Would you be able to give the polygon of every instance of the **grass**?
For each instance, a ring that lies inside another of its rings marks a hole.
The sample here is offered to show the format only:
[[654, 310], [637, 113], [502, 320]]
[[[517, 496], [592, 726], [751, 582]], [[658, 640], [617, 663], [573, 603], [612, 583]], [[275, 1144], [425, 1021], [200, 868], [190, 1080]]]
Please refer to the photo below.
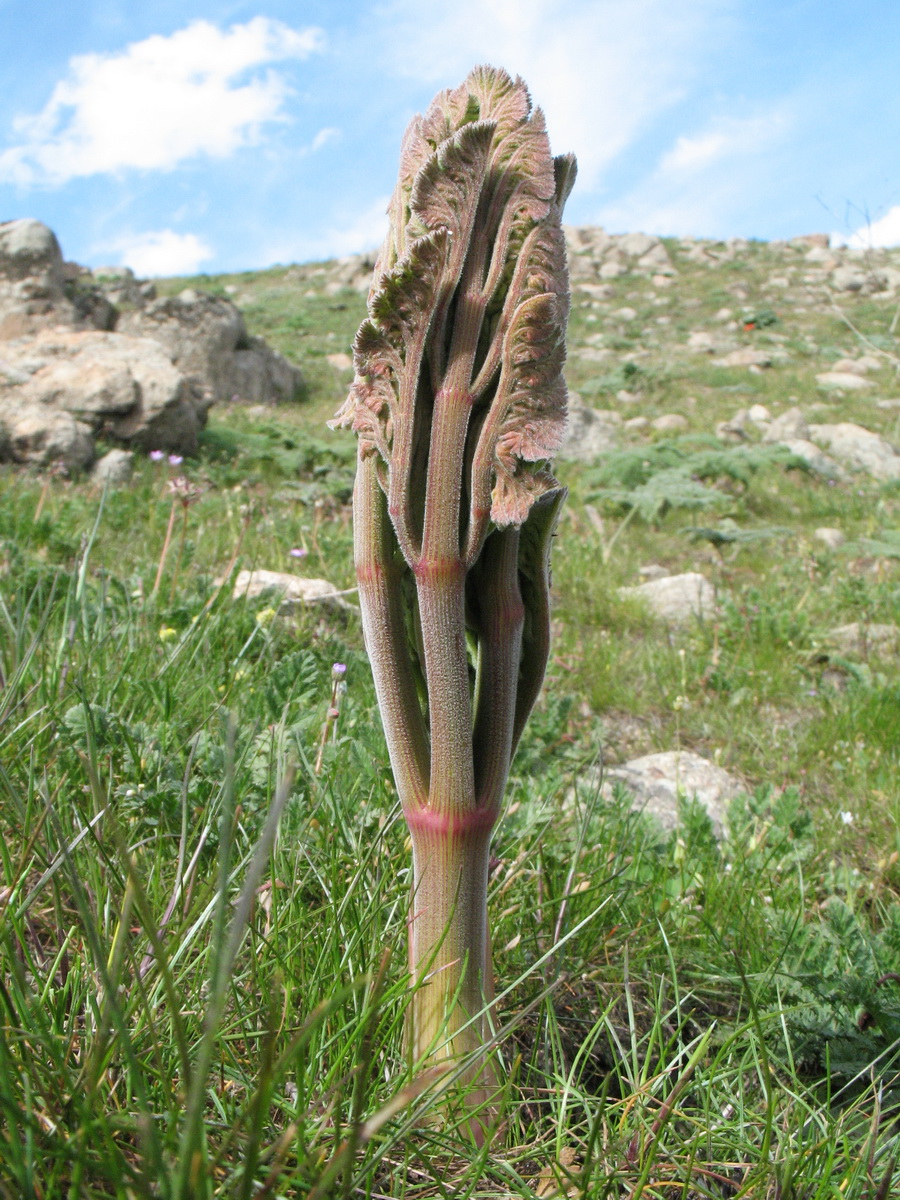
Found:
[[[322, 428], [347, 379], [324, 355], [345, 348], [363, 300], [348, 290], [327, 294], [316, 265], [201, 282], [240, 290], [251, 326], [296, 356], [308, 377], [308, 401], [297, 409], [216, 411], [188, 477], [201, 491], [152, 595], [170, 512], [166, 464], [139, 463], [132, 486], [103, 495], [86, 480], [42, 479], [3, 467], [0, 504], [0, 1197], [533, 1197], [732, 1197], [885, 1200], [897, 1183], [900, 1022], [900, 693], [896, 658], [836, 653], [827, 634], [840, 623], [898, 621], [900, 566], [885, 548], [899, 523], [897, 487], [855, 480], [834, 485], [766, 455], [741, 475], [741, 456], [685, 477], [712, 493], [708, 508], [683, 507], [678, 493], [631, 516], [633, 493], [676, 455], [708, 453], [702, 436], [739, 406], [814, 401], [800, 358], [759, 377], [667, 352], [596, 387], [592, 403], [615, 405], [615, 388], [641, 387], [641, 412], [685, 411], [692, 424], [684, 440], [636, 442], [605, 470], [565, 464], [571, 496], [555, 550], [556, 641], [546, 689], [517, 758], [496, 843], [490, 898], [499, 999], [498, 1047], [509, 1076], [502, 1137], [479, 1151], [453, 1123], [432, 1121], [440, 1079], [409, 1069], [402, 1042], [409, 862], [356, 613], [309, 608], [277, 616], [271, 597], [233, 601], [228, 578], [239, 567], [295, 568], [351, 588], [352, 442]], [[713, 757], [748, 781], [722, 842], [689, 802], [679, 832], [667, 836], [632, 811], [627, 795], [599, 796], [596, 764], [680, 745]], [[670, 631], [617, 590], [649, 562], [708, 575], [723, 601], [717, 619]], [[685, 275], [678, 323], [687, 331], [722, 307], [732, 275], [752, 286], [770, 251], [752, 246], [745, 266]], [[847, 330], [834, 316], [811, 311], [808, 322], [766, 326], [752, 335], [847, 348]], [[315, 764], [332, 698], [332, 663], [347, 663], [345, 690], [317, 774]], [[640, 322], [657, 312], [648, 280], [617, 282]], [[861, 298], [853, 321], [881, 337], [887, 310]], [[811, 534], [818, 525], [840, 525], [850, 548], [828, 551]], [[575, 306], [573, 345], [590, 330], [596, 308]], [[574, 387], [598, 366], [572, 358]], [[897, 417], [878, 409], [883, 433]]]

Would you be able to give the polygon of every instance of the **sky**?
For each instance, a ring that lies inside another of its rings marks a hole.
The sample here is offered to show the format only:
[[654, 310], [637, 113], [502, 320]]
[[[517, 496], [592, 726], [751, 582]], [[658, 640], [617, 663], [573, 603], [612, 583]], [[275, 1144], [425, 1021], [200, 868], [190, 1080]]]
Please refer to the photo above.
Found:
[[900, 5], [896, 0], [264, 0], [37, 0], [0, 0], [0, 221], [34, 216], [55, 230], [66, 258], [92, 266], [129, 265], [141, 276], [233, 271], [312, 261], [376, 248], [381, 241], [404, 128], [440, 88], [456, 86], [475, 64], [487, 62], [522, 76], [546, 115], [553, 151], [577, 153], [580, 175], [565, 214], [568, 223], [666, 235], [776, 239], [820, 231], [851, 245], [900, 245], [900, 89], [897, 85]]

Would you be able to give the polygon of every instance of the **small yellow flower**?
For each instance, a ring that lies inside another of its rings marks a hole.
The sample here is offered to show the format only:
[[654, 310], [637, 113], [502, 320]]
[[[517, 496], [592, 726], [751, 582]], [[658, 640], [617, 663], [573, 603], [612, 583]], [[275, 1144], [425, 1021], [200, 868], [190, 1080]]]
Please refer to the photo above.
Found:
[[271, 624], [277, 614], [277, 609], [268, 607], [259, 611], [256, 615], [256, 623], [264, 627]]
[[178, 633], [176, 629], [168, 626], [162, 626], [159, 630], [158, 635], [160, 640], [164, 642], [170, 641], [178, 637]]

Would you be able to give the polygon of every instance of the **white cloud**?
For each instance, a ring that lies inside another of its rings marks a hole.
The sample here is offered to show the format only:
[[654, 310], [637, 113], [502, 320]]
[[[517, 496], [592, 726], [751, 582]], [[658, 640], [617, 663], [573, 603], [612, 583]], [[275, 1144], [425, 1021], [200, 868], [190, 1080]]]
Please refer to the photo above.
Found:
[[862, 225], [851, 234], [831, 233], [831, 244], [835, 246], [847, 246], [860, 249], [869, 249], [877, 247], [894, 247], [900, 245], [900, 205], [894, 205], [880, 219]]
[[451, 5], [429, 9], [428, 20], [422, 21], [420, 0], [395, 0], [388, 10], [396, 70], [430, 82], [459, 83], [474, 63], [487, 61], [522, 76], [546, 114], [554, 152], [576, 151], [583, 188], [596, 186], [602, 169], [637, 138], [654, 119], [684, 96], [707, 55], [714, 52], [734, 4], [729, 0], [563, 0], [457, 0]]
[[120, 264], [130, 267], [139, 278], [176, 275], [187, 275], [196, 273], [202, 264], [214, 258], [214, 252], [209, 245], [193, 233], [178, 233], [170, 229], [146, 232], [118, 239], [110, 246], [119, 257]]
[[[719, 116], [708, 128], [697, 133], [678, 137], [673, 145], [633, 189], [614, 204], [604, 206], [597, 218], [611, 230], [638, 229], [657, 234], [712, 236], [736, 231], [728, 226], [747, 198], [759, 185], [762, 160], [784, 142], [795, 121], [781, 106], [767, 113], [744, 117]], [[763, 178], [772, 175], [770, 167], [761, 170]]]
[[368, 207], [344, 221], [335, 223], [323, 229], [313, 237], [289, 237], [269, 244], [262, 252], [262, 261], [279, 263], [316, 261], [337, 256], [375, 250], [381, 245], [387, 231], [388, 222], [386, 213], [390, 197], [385, 194], [372, 202]]
[[315, 136], [310, 146], [311, 152], [316, 152], [329, 142], [339, 137], [341, 132], [338, 128], [326, 127], [319, 131]]
[[263, 124], [281, 118], [289, 89], [283, 75], [269, 65], [286, 59], [303, 59], [322, 48], [324, 35], [317, 28], [294, 30], [283, 23], [260, 16], [224, 30], [200, 19], [168, 36], [156, 35], [128, 45], [120, 53], [73, 56], [66, 78], [57, 84], [46, 106], [39, 114], [18, 116], [13, 124], [21, 141], [0, 154], [0, 180], [22, 184], [46, 183], [59, 184], [76, 177], [118, 171], [127, 168], [167, 170], [200, 153], [220, 158], [258, 140]]
[[694, 136], [680, 136], [671, 150], [664, 155], [656, 171], [660, 177], [696, 173], [729, 157], [746, 157], [767, 149], [785, 130], [786, 120], [777, 112], [766, 115], [747, 118], [720, 118], [711, 129]]

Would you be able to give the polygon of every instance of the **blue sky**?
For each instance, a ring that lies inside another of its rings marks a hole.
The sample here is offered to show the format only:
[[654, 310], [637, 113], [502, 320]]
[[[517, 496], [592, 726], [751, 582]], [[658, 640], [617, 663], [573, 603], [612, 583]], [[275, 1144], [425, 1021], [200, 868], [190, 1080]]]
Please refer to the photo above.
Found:
[[554, 152], [576, 151], [581, 173], [566, 214], [569, 222], [664, 234], [777, 238], [818, 231], [862, 243], [900, 244], [900, 89], [897, 85], [900, 7], [896, 0], [337, 0], [224, 2], [189, 0], [0, 0], [0, 220], [36, 216], [56, 230], [67, 257], [94, 266], [125, 262], [143, 275], [250, 269], [374, 248], [381, 239], [403, 129], [439, 88], [458, 84], [474, 64], [487, 61], [523, 76], [546, 113]]

